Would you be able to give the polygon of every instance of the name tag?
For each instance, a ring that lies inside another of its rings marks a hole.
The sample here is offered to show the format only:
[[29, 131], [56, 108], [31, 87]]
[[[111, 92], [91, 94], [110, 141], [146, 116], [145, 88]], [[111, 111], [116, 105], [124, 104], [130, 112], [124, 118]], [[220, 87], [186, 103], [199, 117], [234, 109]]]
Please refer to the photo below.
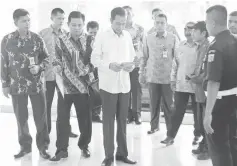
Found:
[[92, 82], [95, 80], [94, 73], [92, 72], [87, 75], [89, 75], [89, 79], [91, 83]]
[[29, 57], [30, 65], [35, 65], [35, 58], [33, 57]]
[[163, 50], [162, 54], [163, 58], [168, 58], [168, 51], [167, 50]]

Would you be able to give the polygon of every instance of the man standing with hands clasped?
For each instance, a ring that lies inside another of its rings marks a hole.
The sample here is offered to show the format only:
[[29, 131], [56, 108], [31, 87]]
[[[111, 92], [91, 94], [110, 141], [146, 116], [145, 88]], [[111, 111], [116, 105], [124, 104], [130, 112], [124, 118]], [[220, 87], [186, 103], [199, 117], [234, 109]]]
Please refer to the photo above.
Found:
[[36, 143], [40, 153], [40, 156], [45, 159], [49, 159], [50, 157], [46, 151], [50, 142], [47, 128], [45, 95], [44, 92], [42, 78], [42, 73], [48, 64], [46, 60], [48, 56], [43, 40], [40, 36], [30, 31], [30, 17], [29, 12], [24, 9], [18, 9], [13, 12], [13, 17], [17, 30], [5, 36], [2, 41], [1, 46], [1, 76], [3, 92], [7, 99], [11, 95], [13, 107], [17, 122], [18, 128], [18, 140], [21, 147], [20, 152], [13, 157], [20, 158], [31, 152], [32, 148], [32, 138], [29, 132], [28, 122], [28, 97], [30, 98], [32, 106], [34, 119], [37, 131], [36, 138]]
[[105, 158], [102, 164], [104, 166], [111, 166], [114, 159], [114, 121], [116, 115], [117, 125], [117, 144], [118, 146], [116, 156], [116, 160], [121, 161], [128, 164], [135, 164], [137, 163], [128, 159], [128, 154], [126, 136], [126, 121], [128, 113], [129, 101], [129, 94], [131, 87], [130, 82], [130, 78], [129, 74], [134, 68], [138, 63], [133, 45], [131, 36], [128, 32], [124, 30], [126, 22], [126, 14], [124, 9], [120, 7], [116, 7], [111, 12], [111, 26], [108, 30], [97, 35], [94, 45], [94, 49], [92, 53], [91, 60], [92, 64], [96, 67], [98, 67], [99, 83], [99, 87], [101, 91], [102, 104], [103, 116], [103, 132], [104, 140]]
[[206, 108], [205, 112], [204, 121], [204, 126], [206, 133], [207, 140], [209, 153], [212, 160], [213, 166], [237, 166], [237, 153], [236, 126], [237, 88], [237, 79], [236, 75], [237, 71], [237, 39], [230, 32], [227, 28], [227, 10], [224, 6], [216, 5], [209, 8], [206, 12], [206, 25], [209, 35], [215, 37], [214, 41], [210, 45], [206, 58], [205, 71], [206, 72], [207, 86], [205, 87], [207, 96]]

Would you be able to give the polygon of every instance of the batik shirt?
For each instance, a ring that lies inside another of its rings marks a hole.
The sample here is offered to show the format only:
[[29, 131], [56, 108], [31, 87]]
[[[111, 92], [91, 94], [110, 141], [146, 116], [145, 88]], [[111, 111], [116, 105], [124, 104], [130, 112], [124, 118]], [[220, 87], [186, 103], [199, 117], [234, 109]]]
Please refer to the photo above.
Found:
[[196, 65], [193, 76], [192, 77], [191, 81], [195, 83], [196, 85], [195, 94], [196, 98], [196, 102], [201, 103], [205, 103], [206, 99], [206, 98], [203, 87], [203, 82], [205, 78], [205, 74], [203, 69], [202, 68], [205, 62], [205, 57], [206, 55], [210, 44], [208, 40], [206, 39], [203, 43], [199, 44], [198, 43], [197, 50], [197, 56]]
[[178, 45], [178, 40], [176, 36], [170, 33], [166, 32], [163, 36], [159, 36], [158, 34], [154, 33], [151, 34], [146, 37], [143, 48], [143, 56], [140, 70], [141, 70], [142, 75], [146, 77], [146, 81], [149, 83], [166, 84], [170, 84], [170, 77], [172, 66], [172, 61]]
[[190, 76], [194, 71], [196, 66], [196, 62], [197, 56], [196, 49], [197, 45], [194, 43], [189, 43], [186, 41], [184, 41], [180, 43], [179, 47], [178, 47], [175, 55], [173, 61], [171, 75], [171, 81], [176, 82], [176, 87], [175, 91], [179, 92], [194, 93], [195, 91], [195, 84], [191, 82], [192, 81], [186, 79], [186, 76]]
[[66, 35], [62, 35], [57, 42], [56, 46], [57, 56], [60, 63], [61, 61], [62, 71], [62, 76], [63, 80], [64, 92], [66, 94], [88, 93], [87, 85], [85, 80], [89, 79], [88, 73], [90, 72], [90, 66], [88, 65], [84, 65], [84, 60], [86, 49], [86, 43], [87, 35], [83, 33], [76, 42], [73, 38], [72, 38], [70, 34]]
[[136, 24], [132, 24], [130, 27], [126, 27], [125, 30], [127, 30], [130, 34], [132, 38], [134, 48], [138, 57], [139, 55], [141, 58], [142, 54], [142, 50], [143, 40], [144, 34], [144, 30], [141, 26]]
[[62, 29], [60, 29], [57, 31], [51, 26], [47, 28], [40, 31], [40, 35], [43, 39], [46, 45], [47, 51], [48, 49], [49, 57], [49, 64], [44, 73], [45, 79], [47, 81], [54, 81], [56, 77], [54, 71], [53, 60], [56, 55], [55, 54], [55, 46], [57, 38], [61, 35], [66, 34], [66, 31]]
[[[45, 69], [48, 62], [46, 59], [48, 56], [45, 45], [42, 38], [38, 35], [34, 33], [29, 31], [27, 37], [23, 39], [20, 36], [18, 30], [5, 36], [2, 41], [1, 48], [1, 74], [2, 86], [3, 88], [10, 87], [10, 94], [14, 95], [23, 94], [37, 94], [43, 90], [43, 82], [41, 78], [42, 72]], [[39, 73], [35, 75], [31, 74], [29, 68], [30, 64], [38, 64], [41, 68]]]

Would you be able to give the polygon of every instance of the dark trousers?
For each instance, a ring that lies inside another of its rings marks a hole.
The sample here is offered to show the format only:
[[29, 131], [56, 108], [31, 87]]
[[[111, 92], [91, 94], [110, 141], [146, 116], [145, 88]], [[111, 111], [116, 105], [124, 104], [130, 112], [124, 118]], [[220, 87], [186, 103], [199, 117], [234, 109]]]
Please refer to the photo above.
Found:
[[[57, 85], [56, 81], [46, 81], [46, 91], [47, 107], [47, 117], [48, 131], [50, 134], [51, 130], [51, 112], [52, 104], [54, 97], [55, 91], [56, 89], [58, 94], [57, 105], [57, 114], [63, 110], [60, 110], [64, 108], [63, 103], [63, 96], [62, 96], [60, 91]], [[71, 129], [71, 126], [70, 127]]]
[[198, 118], [198, 121], [200, 132], [203, 137], [202, 141], [198, 144], [206, 149], [204, 150], [207, 150], [207, 143], [206, 138], [205, 131], [203, 123], [205, 112], [205, 107], [206, 107], [205, 103], [197, 103], [197, 107], [198, 115], [197, 114]]
[[135, 68], [130, 74], [131, 89], [130, 94], [129, 106], [128, 119], [131, 119], [136, 118], [141, 116], [141, 111], [142, 105], [141, 100], [142, 94], [142, 90], [141, 86], [139, 82], [139, 68]]
[[170, 87], [170, 84], [162, 84], [150, 83], [148, 84], [149, 88], [150, 100], [151, 120], [150, 124], [151, 126], [151, 130], [157, 129], [157, 128], [159, 129], [160, 108], [161, 98], [163, 98], [164, 104], [164, 112], [166, 123], [167, 129], [170, 123], [171, 113], [172, 115], [171, 106], [173, 101], [172, 100], [172, 91]]
[[105, 91], [101, 90], [102, 103], [103, 119], [103, 134], [105, 155], [107, 159], [109, 159], [113, 158], [114, 154], [114, 126], [115, 118], [116, 116], [117, 126], [117, 151], [116, 155], [126, 157], [128, 156], [128, 154], [126, 136], [126, 121], [128, 113], [129, 99], [129, 93], [125, 93], [125, 94], [121, 93], [117, 94], [112, 94]]
[[50, 141], [49, 138], [49, 133], [48, 135], [46, 116], [47, 116], [46, 112], [45, 95], [42, 91], [38, 94], [30, 95], [25, 94], [21, 95], [12, 95], [12, 100], [14, 111], [16, 117], [18, 129], [18, 138], [21, 149], [31, 149], [32, 142], [32, 138], [29, 132], [28, 121], [28, 97], [30, 98], [33, 111], [33, 116], [36, 127], [37, 132], [36, 137], [36, 143], [39, 150], [43, 150], [48, 148], [48, 145]]
[[67, 151], [69, 141], [70, 127], [69, 123], [70, 119], [70, 112], [72, 105], [73, 104], [74, 104], [77, 116], [78, 123], [80, 132], [80, 137], [78, 143], [78, 145], [80, 149], [84, 149], [88, 147], [88, 146], [91, 141], [92, 131], [92, 127], [91, 112], [89, 108], [89, 98], [88, 94], [65, 94], [64, 97], [64, 109], [60, 109], [61, 112], [59, 112], [57, 120], [57, 139], [56, 143], [57, 151]]
[[206, 135], [207, 137], [208, 149], [212, 160], [213, 166], [237, 166], [237, 143], [236, 132], [237, 128], [236, 121], [236, 112], [237, 100], [237, 96], [234, 95], [230, 96], [222, 97], [222, 99], [217, 99], [212, 113], [212, 123], [211, 125], [214, 131], [214, 133], [210, 135], [210, 134]]
[[197, 107], [195, 99], [195, 95], [191, 93], [181, 92], [175, 92], [174, 96], [175, 100], [175, 108], [171, 118], [171, 124], [167, 134], [170, 137], [175, 138], [182, 122], [186, 111], [189, 99], [190, 96], [192, 101], [192, 106], [194, 117], [194, 135], [196, 136], [200, 136], [200, 131], [198, 123], [197, 111]]

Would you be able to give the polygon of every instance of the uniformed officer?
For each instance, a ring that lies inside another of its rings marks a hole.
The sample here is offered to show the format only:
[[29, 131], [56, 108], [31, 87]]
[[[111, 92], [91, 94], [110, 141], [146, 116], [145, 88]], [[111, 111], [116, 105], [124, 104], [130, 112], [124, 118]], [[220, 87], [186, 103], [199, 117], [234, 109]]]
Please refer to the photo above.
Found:
[[216, 5], [209, 8], [206, 12], [206, 26], [208, 31], [211, 36], [215, 37], [214, 41], [211, 44], [206, 57], [206, 62], [205, 69], [206, 67], [207, 91], [207, 102], [205, 115], [204, 120], [204, 127], [207, 135], [208, 149], [212, 160], [213, 166], [237, 166], [237, 141], [235, 135], [236, 129], [235, 118], [234, 114], [236, 114], [237, 96], [237, 79], [236, 75], [237, 71], [237, 40], [230, 32], [227, 28], [227, 10], [224, 6]]

